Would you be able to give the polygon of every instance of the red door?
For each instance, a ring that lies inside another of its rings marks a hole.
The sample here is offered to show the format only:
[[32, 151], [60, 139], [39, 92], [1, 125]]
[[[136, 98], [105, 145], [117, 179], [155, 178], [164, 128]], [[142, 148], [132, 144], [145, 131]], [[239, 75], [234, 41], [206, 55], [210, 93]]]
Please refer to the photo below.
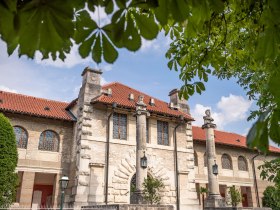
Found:
[[247, 194], [242, 194], [242, 206], [244, 207], [248, 207], [249, 206], [248, 203], [248, 199]]
[[40, 207], [43, 208], [52, 207], [52, 199], [53, 189], [53, 185], [34, 185], [34, 187], [33, 191], [41, 191], [42, 193], [41, 202]]

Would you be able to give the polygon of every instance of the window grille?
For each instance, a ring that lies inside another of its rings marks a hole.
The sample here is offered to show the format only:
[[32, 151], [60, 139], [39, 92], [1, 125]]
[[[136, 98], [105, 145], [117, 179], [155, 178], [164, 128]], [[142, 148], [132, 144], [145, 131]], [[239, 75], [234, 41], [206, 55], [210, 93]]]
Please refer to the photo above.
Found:
[[198, 159], [197, 154], [194, 150], [194, 165], [197, 166], [198, 166]]
[[53, 151], [58, 152], [59, 150], [59, 141], [58, 134], [53, 131], [49, 130], [45, 130], [47, 131], [42, 132], [40, 136], [39, 142], [39, 146], [38, 149], [40, 150], [49, 151]]
[[17, 126], [14, 127], [14, 132], [16, 137], [17, 147], [20, 148], [26, 149], [27, 147], [28, 137], [27, 132], [24, 128]]
[[157, 121], [157, 140], [159, 145], [169, 145], [169, 141], [168, 126], [168, 122], [161, 121]]
[[123, 114], [115, 113], [113, 115], [113, 138], [116, 139], [126, 140], [127, 138], [127, 115]]
[[204, 155], [204, 167], [207, 167], [207, 156], [205, 152]]
[[244, 171], [248, 171], [247, 165], [247, 161], [246, 160], [243, 156], [239, 156], [238, 159], [238, 170]]
[[230, 156], [226, 154], [223, 154], [222, 157], [222, 168], [224, 169], [228, 169], [232, 170], [232, 164]]

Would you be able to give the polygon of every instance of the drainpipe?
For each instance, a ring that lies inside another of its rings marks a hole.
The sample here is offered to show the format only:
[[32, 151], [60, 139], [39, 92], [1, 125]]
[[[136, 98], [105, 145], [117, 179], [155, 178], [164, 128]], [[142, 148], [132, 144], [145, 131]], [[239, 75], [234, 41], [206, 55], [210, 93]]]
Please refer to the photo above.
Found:
[[255, 161], [254, 163], [255, 158], [259, 156], [261, 154], [260, 153], [256, 154], [254, 157], [253, 155], [252, 162], [253, 175], [254, 181], [255, 191], [256, 195], [257, 207], [260, 207], [260, 203], [258, 189], [257, 181], [256, 176], [255, 165]]
[[183, 124], [183, 120], [184, 120], [182, 115], [180, 115], [180, 121], [176, 126], [174, 129], [174, 155], [175, 171], [175, 177], [176, 193], [176, 210], [180, 210], [180, 206], [179, 191], [179, 177], [178, 164], [177, 147], [177, 137], [176, 132], [178, 127]]
[[110, 141], [109, 143], [110, 137], [110, 119], [114, 112], [114, 110], [117, 106], [117, 103], [115, 102], [112, 103], [112, 109], [113, 107], [112, 111], [109, 115], [107, 119], [107, 134], [106, 151], [106, 173], [105, 190], [105, 203], [107, 206], [108, 202], [108, 185], [109, 169], [109, 159], [110, 145]]

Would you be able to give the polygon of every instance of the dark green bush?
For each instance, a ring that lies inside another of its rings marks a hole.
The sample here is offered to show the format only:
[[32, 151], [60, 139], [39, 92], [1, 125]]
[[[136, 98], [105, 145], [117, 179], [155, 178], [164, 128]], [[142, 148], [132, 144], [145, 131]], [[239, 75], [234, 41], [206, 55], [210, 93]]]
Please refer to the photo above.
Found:
[[15, 198], [16, 194], [16, 189], [18, 181], [17, 176], [16, 172], [15, 174], [15, 169], [17, 165], [18, 157], [16, 142], [15, 136], [12, 125], [6, 117], [0, 112], [0, 208], [5, 208], [11, 205]]
[[273, 209], [271, 210], [280, 210], [280, 202], [277, 197], [280, 197], [276, 195], [280, 194], [279, 193], [279, 189], [278, 191], [274, 186], [268, 186], [265, 190], [263, 194], [262, 203], [262, 205], [265, 207], [269, 207]]

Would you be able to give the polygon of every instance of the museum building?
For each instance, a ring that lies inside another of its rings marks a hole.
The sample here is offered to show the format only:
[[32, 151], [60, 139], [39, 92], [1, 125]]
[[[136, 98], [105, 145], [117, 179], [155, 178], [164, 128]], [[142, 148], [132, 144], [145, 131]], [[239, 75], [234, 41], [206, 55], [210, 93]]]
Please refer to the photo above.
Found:
[[[68, 176], [70, 181], [65, 193], [65, 206], [77, 209], [83, 206], [99, 204], [124, 204], [131, 203], [131, 186], [136, 183], [137, 156], [147, 157], [147, 168], [143, 168], [144, 178], [148, 176], [162, 179], [165, 186], [161, 193], [162, 197], [161, 204], [172, 204], [179, 209], [201, 209], [202, 198], [199, 192], [200, 187], [207, 187], [206, 140], [205, 131], [199, 127], [192, 126], [193, 119], [190, 114], [189, 107], [184, 99], [179, 99], [178, 90], [174, 89], [169, 93], [170, 99], [168, 103], [157, 99], [123, 84], [115, 82], [101, 86], [100, 82], [102, 72], [86, 67], [82, 74], [83, 79], [78, 98], [69, 103], [56, 101], [13, 93], [0, 91], [0, 112], [10, 119], [15, 131], [19, 156], [17, 171], [20, 181], [14, 206], [31, 208], [59, 207], [60, 195], [59, 179], [64, 175]], [[238, 187], [243, 197], [241, 206], [247, 207], [260, 205], [263, 192], [269, 183], [259, 178], [260, 171], [256, 168], [264, 161], [279, 157], [280, 149], [270, 146], [270, 155], [265, 157], [246, 147], [245, 137], [237, 134], [215, 130], [216, 160], [219, 167], [219, 176], [220, 193], [223, 197], [227, 197], [227, 187], [234, 185]], [[142, 145], [141, 150], [136, 147], [140, 134]]]

